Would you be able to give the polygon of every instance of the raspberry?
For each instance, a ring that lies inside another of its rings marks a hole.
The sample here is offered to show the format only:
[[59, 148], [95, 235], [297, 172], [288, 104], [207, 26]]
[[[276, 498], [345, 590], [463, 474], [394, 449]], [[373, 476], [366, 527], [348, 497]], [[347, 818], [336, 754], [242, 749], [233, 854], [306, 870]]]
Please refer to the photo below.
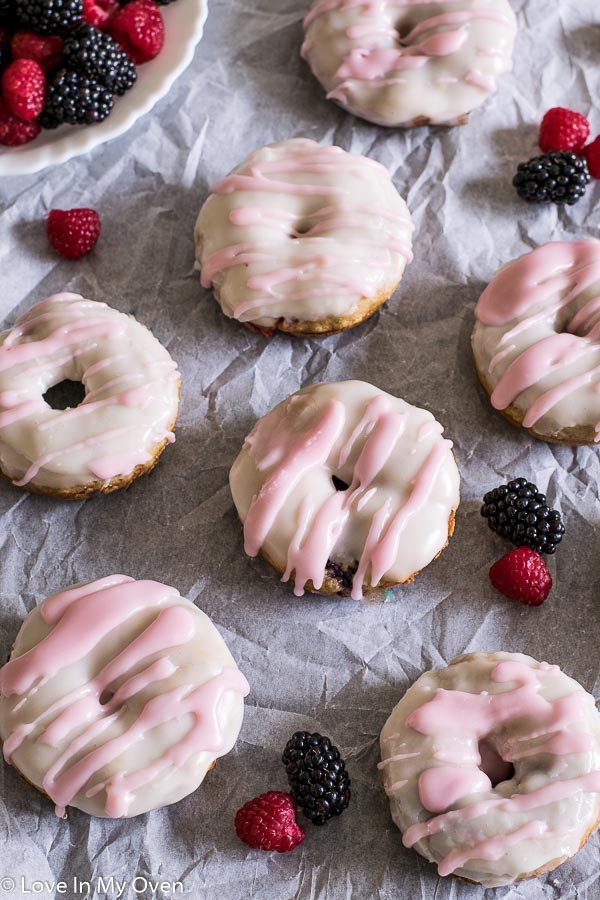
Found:
[[598, 137], [584, 149], [584, 153], [587, 160], [589, 171], [592, 177], [600, 179], [600, 137]]
[[60, 65], [63, 46], [63, 41], [59, 36], [53, 35], [44, 36], [24, 31], [20, 31], [13, 35], [10, 43], [13, 60], [24, 59], [34, 60], [46, 72], [56, 69]]
[[10, 112], [27, 122], [37, 118], [43, 109], [46, 89], [46, 79], [43, 71], [39, 64], [32, 60], [26, 59], [19, 59], [10, 64], [2, 76], [2, 92], [5, 103]]
[[305, 832], [295, 821], [296, 805], [291, 795], [278, 791], [270, 791], [251, 800], [238, 810], [235, 817], [235, 829], [239, 839], [252, 848], [269, 851], [286, 852], [292, 850], [304, 840]]
[[519, 547], [498, 560], [490, 569], [489, 576], [492, 583], [503, 595], [527, 605], [534, 606], [541, 605], [547, 597], [552, 586], [552, 578], [542, 558], [539, 554], [527, 547]]
[[583, 148], [590, 134], [590, 128], [588, 120], [581, 114], [562, 107], [557, 107], [549, 110], [545, 115], [540, 126], [539, 139], [539, 146], [543, 152], [572, 150], [576, 151]]
[[106, 26], [112, 15], [120, 8], [117, 0], [83, 0], [83, 21], [97, 28], [102, 29]]
[[157, 5], [149, 0], [132, 0], [117, 13], [111, 20], [107, 29], [108, 33], [117, 40], [136, 65], [144, 63], [155, 57], [161, 51], [164, 41], [164, 25], [161, 13]]
[[296, 732], [288, 742], [283, 753], [282, 760], [285, 765], [292, 795], [307, 817], [316, 825], [324, 825], [331, 817], [339, 815], [347, 808], [350, 800], [350, 779], [339, 751], [332, 743], [330, 739], [317, 733]]
[[99, 216], [94, 210], [85, 208], [66, 210], [52, 210], [48, 216], [46, 226], [48, 238], [54, 250], [66, 259], [75, 260], [80, 259], [93, 249], [100, 233], [101, 225]]
[[9, 146], [18, 146], [29, 142], [37, 137], [41, 130], [40, 125], [35, 121], [27, 122], [13, 115], [7, 108], [0, 97], [0, 145]]

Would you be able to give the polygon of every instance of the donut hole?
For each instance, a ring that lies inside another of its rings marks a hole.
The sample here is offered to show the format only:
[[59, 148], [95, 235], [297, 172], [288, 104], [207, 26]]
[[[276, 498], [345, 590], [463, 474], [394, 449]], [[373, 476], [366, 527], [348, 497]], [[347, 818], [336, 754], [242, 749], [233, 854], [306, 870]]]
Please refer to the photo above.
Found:
[[502, 782], [510, 780], [514, 777], [515, 773], [514, 766], [502, 758], [490, 740], [486, 739], [479, 740], [478, 750], [481, 760], [479, 768], [488, 776], [494, 788]]
[[43, 399], [53, 410], [64, 410], [77, 407], [82, 403], [86, 395], [85, 386], [80, 382], [69, 380], [64, 380], [49, 388], [44, 394]]
[[294, 239], [301, 237], [306, 234], [311, 230], [312, 226], [311, 222], [307, 220], [302, 220], [294, 224], [293, 229], [290, 236]]
[[334, 475], [332, 475], [332, 482], [337, 492], [338, 491], [346, 491], [349, 487], [349, 485], [341, 479]]
[[103, 706], [106, 705], [111, 701], [114, 696], [114, 692], [111, 689], [107, 688], [101, 692], [99, 699], [99, 703]]

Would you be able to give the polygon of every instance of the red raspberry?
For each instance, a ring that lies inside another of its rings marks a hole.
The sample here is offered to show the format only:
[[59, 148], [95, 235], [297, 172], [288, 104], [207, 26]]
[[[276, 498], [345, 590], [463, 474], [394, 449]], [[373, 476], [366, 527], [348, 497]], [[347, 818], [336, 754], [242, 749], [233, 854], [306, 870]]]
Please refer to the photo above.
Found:
[[11, 113], [26, 121], [30, 121], [36, 118], [42, 111], [44, 106], [46, 89], [46, 78], [40, 65], [35, 61], [28, 59], [18, 59], [10, 64], [2, 76], [2, 91], [4, 102]]
[[575, 152], [583, 148], [590, 134], [590, 128], [588, 120], [580, 113], [561, 107], [551, 108], [545, 115], [540, 126], [539, 139], [539, 146], [544, 153], [552, 151], [563, 151], [570, 150]]
[[160, 9], [150, 0], [132, 0], [118, 12], [110, 21], [107, 30], [110, 35], [117, 40], [136, 65], [144, 63], [155, 57], [161, 51], [164, 41], [164, 24]]
[[522, 546], [510, 552], [495, 563], [488, 572], [492, 584], [503, 594], [526, 605], [535, 606], [541, 605], [547, 597], [552, 586], [552, 579], [543, 559], [538, 553], [526, 546]]
[[595, 178], [600, 179], [600, 137], [598, 137], [584, 149], [584, 154], [587, 160], [589, 172]]
[[115, 0], [83, 0], [83, 20], [87, 23], [97, 28], [102, 29], [106, 26], [109, 20], [120, 7], [119, 3]]
[[59, 36], [53, 35], [40, 35], [24, 31], [20, 31], [13, 35], [11, 42], [11, 50], [13, 59], [27, 59], [36, 61], [45, 72], [58, 68], [61, 62], [63, 42]]
[[48, 216], [46, 226], [48, 238], [55, 251], [65, 258], [72, 260], [80, 259], [93, 249], [100, 233], [101, 225], [99, 216], [94, 210], [85, 208], [66, 210], [52, 210]]
[[25, 144], [36, 138], [42, 129], [36, 121], [27, 122], [13, 115], [7, 108], [0, 97], [0, 145], [9, 146], [17, 146]]
[[292, 850], [304, 840], [305, 832], [296, 822], [296, 803], [290, 794], [277, 791], [270, 791], [250, 800], [235, 815], [235, 827], [238, 837], [251, 848], [269, 851], [286, 852]]

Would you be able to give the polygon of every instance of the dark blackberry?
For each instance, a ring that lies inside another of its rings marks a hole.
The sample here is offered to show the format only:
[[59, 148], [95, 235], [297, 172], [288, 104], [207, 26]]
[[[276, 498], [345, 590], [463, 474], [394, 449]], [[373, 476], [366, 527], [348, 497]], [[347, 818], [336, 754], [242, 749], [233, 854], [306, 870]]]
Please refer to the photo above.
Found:
[[490, 528], [517, 546], [527, 546], [539, 553], [553, 554], [563, 537], [565, 530], [560, 513], [547, 505], [545, 495], [538, 490], [537, 486], [523, 478], [518, 478], [485, 494], [481, 514], [487, 519]]
[[108, 116], [111, 111], [114, 101], [113, 94], [101, 85], [78, 72], [61, 69], [48, 84], [45, 107], [38, 120], [44, 129], [53, 129], [62, 124], [94, 124], [100, 122]]
[[513, 184], [521, 198], [531, 203], [549, 203], [573, 205], [585, 194], [586, 188], [591, 179], [586, 160], [569, 151], [562, 151], [541, 155], [519, 165], [513, 180]]
[[353, 578], [358, 565], [357, 563], [349, 566], [343, 566], [328, 559], [326, 566], [326, 572], [327, 576], [337, 581], [340, 596], [350, 596], [353, 584]]
[[83, 10], [83, 0], [13, 0], [17, 19], [21, 26], [31, 31], [42, 34], [58, 34], [68, 29], [82, 20]]
[[112, 92], [121, 95], [132, 87], [137, 77], [135, 65], [128, 55], [113, 38], [94, 27], [85, 23], [77, 26], [68, 33], [64, 43], [63, 54], [66, 67], [79, 72], [102, 85]]
[[292, 796], [308, 818], [316, 825], [323, 825], [332, 817], [341, 814], [348, 806], [350, 799], [350, 779], [338, 749], [332, 745], [330, 739], [319, 734], [299, 731], [294, 734], [285, 747], [282, 758], [285, 765]]

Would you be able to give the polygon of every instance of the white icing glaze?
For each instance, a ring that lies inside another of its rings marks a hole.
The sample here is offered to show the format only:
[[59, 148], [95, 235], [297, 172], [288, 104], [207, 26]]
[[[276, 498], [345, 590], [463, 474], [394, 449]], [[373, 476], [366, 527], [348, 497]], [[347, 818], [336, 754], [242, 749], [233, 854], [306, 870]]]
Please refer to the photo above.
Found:
[[180, 800], [198, 787], [216, 759], [234, 747], [243, 719], [243, 698], [249, 691], [248, 685], [211, 620], [174, 589], [158, 583], [115, 575], [90, 583], [75, 586], [44, 601], [28, 615], [18, 635], [9, 661], [0, 671], [0, 729], [5, 757], [33, 784], [55, 801], [59, 816], [71, 805], [92, 815], [117, 818], [134, 816]]
[[255, 150], [233, 173], [214, 186], [200, 212], [195, 230], [197, 264], [202, 268], [202, 284], [213, 288], [225, 315], [269, 329], [279, 320], [315, 322], [330, 317], [343, 317], [353, 312], [362, 298], [375, 298], [381, 293], [391, 294], [411, 257], [412, 223], [405, 202], [397, 192], [386, 169], [373, 160], [304, 139], [293, 139]]
[[558, 668], [517, 653], [471, 653], [443, 669], [422, 674], [394, 709], [381, 733], [382, 772], [394, 822], [403, 833], [403, 841], [438, 866], [441, 875], [453, 873], [490, 887], [509, 884], [534, 872], [551, 870], [575, 853], [600, 816], [600, 717], [592, 696]]
[[512, 53], [517, 21], [507, 0], [321, 0], [315, 0], [305, 20], [306, 35], [302, 50], [314, 73], [332, 98], [356, 115], [384, 126], [409, 126], [423, 116], [433, 124], [453, 124], [483, 102], [496, 88], [496, 78], [512, 68]]
[[[404, 582], [430, 562], [443, 548], [448, 540], [449, 520], [459, 501], [459, 477], [450, 442], [442, 438], [442, 428], [429, 413], [362, 381], [311, 385], [288, 398], [257, 422], [232, 468], [230, 478], [232, 497], [244, 526], [246, 552], [254, 557], [261, 549], [288, 580], [294, 574], [295, 592], [301, 595], [308, 580], [318, 590], [322, 585], [328, 561], [338, 566], [358, 568], [353, 578], [352, 597], [361, 598], [363, 586]], [[347, 490], [335, 490], [333, 476], [348, 485]]]
[[522, 418], [522, 424], [541, 437], [555, 437], [566, 428], [585, 428], [600, 441], [600, 241], [549, 242], [503, 267], [496, 275], [480, 299], [476, 309], [477, 322], [473, 333], [472, 344], [477, 368], [491, 390], [492, 405], [501, 410], [512, 404]]
[[[102, 303], [87, 300], [76, 294], [60, 293], [40, 303], [18, 319], [14, 327], [0, 335], [0, 469], [19, 486], [73, 489], [109, 483], [113, 478], [130, 475], [137, 466], [151, 462], [165, 440], [174, 440], [171, 430], [177, 416], [180, 380], [176, 365], [165, 348], [136, 320]], [[83, 383], [87, 395], [78, 407], [54, 411], [43, 399], [44, 392], [65, 379]]]

